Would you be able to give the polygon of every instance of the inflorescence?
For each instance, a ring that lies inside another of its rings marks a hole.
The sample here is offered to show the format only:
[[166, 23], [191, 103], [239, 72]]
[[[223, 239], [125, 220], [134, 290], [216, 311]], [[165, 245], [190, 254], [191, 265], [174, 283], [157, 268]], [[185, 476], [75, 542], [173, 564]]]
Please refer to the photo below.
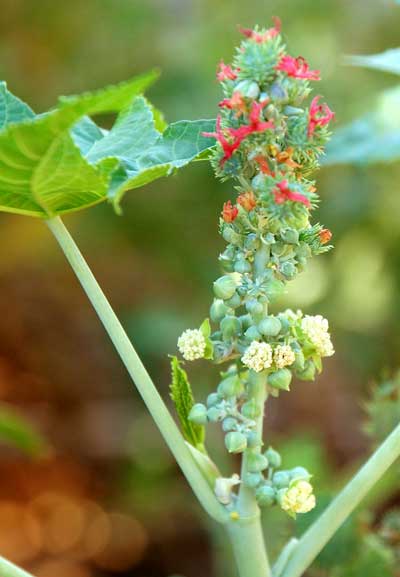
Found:
[[217, 176], [223, 180], [234, 179], [237, 195], [235, 202], [228, 200], [223, 207], [220, 220], [220, 232], [227, 244], [219, 258], [224, 274], [214, 282], [214, 299], [209, 312], [214, 331], [209, 336], [202, 329], [186, 330], [179, 339], [178, 346], [185, 360], [200, 359], [211, 346], [213, 361], [218, 364], [230, 362], [216, 390], [208, 396], [207, 403], [194, 405], [189, 417], [194, 423], [221, 422], [226, 446], [230, 453], [246, 452], [247, 462], [245, 477], [218, 478], [215, 493], [226, 506], [236, 499], [233, 490], [237, 484], [244, 483], [253, 490], [260, 506], [278, 504], [291, 515], [308, 512], [315, 504], [309, 473], [302, 467], [282, 471], [280, 455], [271, 448], [262, 453], [262, 441], [255, 428], [261, 411], [253, 396], [251, 382], [254, 377], [264, 379], [267, 393], [277, 396], [280, 390], [289, 390], [293, 376], [303, 380], [313, 380], [322, 367], [320, 358], [334, 354], [327, 320], [320, 315], [311, 316], [289, 310], [275, 314], [270, 313], [269, 306], [285, 289], [285, 285], [303, 270], [309, 258], [329, 250], [330, 231], [317, 224], [311, 225], [309, 216], [318, 203], [315, 182], [309, 176], [318, 166], [318, 159], [329, 136], [328, 125], [334, 114], [318, 95], [309, 102], [310, 83], [320, 80], [320, 71], [310, 69], [304, 58], [288, 56], [280, 31], [280, 23], [276, 19], [274, 27], [267, 29], [240, 29], [244, 36], [231, 65], [220, 63], [216, 73], [225, 97], [220, 101], [215, 133], [208, 134], [217, 140], [211, 161]]

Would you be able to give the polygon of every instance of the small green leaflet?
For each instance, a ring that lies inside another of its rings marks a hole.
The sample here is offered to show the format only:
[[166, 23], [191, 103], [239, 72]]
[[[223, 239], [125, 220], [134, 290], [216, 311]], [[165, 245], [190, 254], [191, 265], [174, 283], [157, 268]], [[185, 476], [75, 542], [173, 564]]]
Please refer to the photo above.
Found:
[[379, 96], [378, 101], [372, 112], [336, 130], [332, 139], [326, 147], [326, 155], [322, 160], [322, 164], [326, 166], [330, 165], [351, 163], [356, 164], [365, 164], [394, 161], [400, 159], [400, 85], [384, 92]]
[[188, 442], [199, 450], [204, 451], [203, 445], [205, 437], [205, 431], [204, 427], [192, 423], [188, 418], [190, 411], [194, 404], [194, 399], [191, 386], [188, 380], [187, 374], [182, 368], [180, 362], [176, 356], [171, 356], [171, 375], [170, 396], [173, 401], [181, 424], [183, 435]]
[[25, 418], [21, 416], [11, 408], [5, 405], [0, 405], [0, 443], [15, 447], [30, 456], [37, 457], [46, 454], [49, 449], [48, 443]]
[[400, 74], [400, 48], [394, 48], [378, 54], [368, 55], [348, 55], [344, 56], [344, 63], [353, 66], [369, 68], [396, 74]]
[[[202, 136], [202, 132], [213, 130], [215, 121], [180, 121], [167, 127], [161, 113], [139, 95], [157, 78], [158, 73], [153, 71], [123, 83], [90, 93], [60, 98], [58, 105], [47, 113], [35, 115], [31, 109], [7, 90], [5, 83], [0, 83], [0, 210], [45, 218], [85, 208], [108, 199], [118, 208], [121, 198], [126, 191], [146, 184], [177, 169], [202, 156], [215, 144], [213, 139]], [[98, 127], [89, 116], [109, 112], [119, 112], [115, 125], [108, 131]]]

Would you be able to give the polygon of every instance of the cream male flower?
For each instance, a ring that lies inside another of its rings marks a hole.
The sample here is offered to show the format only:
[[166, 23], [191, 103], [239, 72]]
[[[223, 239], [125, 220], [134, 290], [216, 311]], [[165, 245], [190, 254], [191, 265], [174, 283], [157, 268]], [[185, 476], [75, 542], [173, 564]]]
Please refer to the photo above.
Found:
[[319, 354], [322, 356], [331, 356], [335, 353], [329, 332], [329, 325], [327, 319], [326, 319], [320, 315], [312, 316], [306, 315], [301, 322], [301, 328], [310, 340]]
[[278, 369], [280, 369], [293, 364], [295, 360], [295, 354], [292, 348], [288, 345], [277, 345], [274, 350], [274, 362]]
[[204, 336], [201, 330], [197, 329], [186, 329], [179, 338], [177, 344], [180, 351], [185, 360], [192, 361], [198, 359], [203, 358], [205, 353], [206, 347], [206, 341]]
[[296, 480], [291, 483], [290, 487], [279, 492], [279, 500], [282, 509], [290, 514], [294, 515], [298, 513], [307, 513], [315, 507], [316, 503], [312, 485], [307, 480]]
[[241, 359], [244, 365], [256, 372], [260, 372], [268, 368], [272, 365], [272, 348], [269, 344], [262, 342], [252, 341], [247, 349]]

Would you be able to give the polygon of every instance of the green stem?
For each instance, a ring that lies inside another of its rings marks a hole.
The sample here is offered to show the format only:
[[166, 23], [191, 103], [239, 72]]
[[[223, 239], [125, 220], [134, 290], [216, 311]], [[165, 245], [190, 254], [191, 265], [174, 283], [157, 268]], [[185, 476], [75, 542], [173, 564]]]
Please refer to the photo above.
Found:
[[33, 577], [33, 575], [29, 573], [18, 567], [9, 561], [0, 556], [0, 577]]
[[195, 494], [209, 515], [217, 521], [223, 523], [228, 521], [228, 514], [224, 507], [217, 500], [212, 489], [200, 471], [191, 454], [178, 428], [118, 319], [70, 234], [59, 217], [46, 221], [48, 226], [54, 235], [99, 317], [111, 339], [156, 424]]
[[232, 522], [226, 526], [232, 545], [235, 559], [240, 577], [270, 577], [271, 574], [265, 546], [261, 523], [259, 514], [255, 516], [247, 519], [243, 518]]
[[368, 492], [400, 455], [400, 423], [381, 445], [353, 478], [316, 521], [305, 533], [299, 541], [283, 572], [281, 577], [300, 577], [310, 565], [337, 530], [354, 510]]
[[[228, 530], [233, 546], [240, 577], [270, 577], [271, 572], [260, 520], [260, 511], [255, 496], [255, 491], [243, 482], [248, 472], [248, 459], [250, 454], [261, 451], [261, 447], [246, 450], [243, 455], [241, 473], [241, 484], [238, 498], [237, 511], [239, 515], [239, 520], [229, 526]], [[266, 398], [265, 375], [260, 375], [251, 370], [248, 385], [249, 399], [254, 399], [260, 413], [256, 420], [256, 426], [254, 430], [262, 440], [264, 412]]]

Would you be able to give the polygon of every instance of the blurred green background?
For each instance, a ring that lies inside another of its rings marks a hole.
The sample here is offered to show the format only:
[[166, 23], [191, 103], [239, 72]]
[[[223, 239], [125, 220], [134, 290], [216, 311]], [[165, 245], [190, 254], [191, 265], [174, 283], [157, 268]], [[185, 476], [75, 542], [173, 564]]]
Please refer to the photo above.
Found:
[[[173, 577], [232, 576], [225, 542], [217, 529], [208, 525], [172, 460], [80, 288], [45, 226], [40, 221], [4, 214], [0, 215], [0, 400], [12, 405], [34, 422], [51, 445], [46, 457], [34, 460], [4, 445], [0, 454], [0, 552], [34, 572], [37, 577]], [[333, 129], [370, 110], [379, 91], [397, 84], [390, 74], [340, 66], [343, 53], [371, 54], [400, 45], [400, 8], [393, 0], [281, 0], [240, 2], [224, 0], [70, 0], [67, 4], [46, 0], [1, 0], [0, 39], [0, 77], [8, 81], [9, 88], [40, 112], [52, 105], [59, 94], [75, 93], [116, 82], [158, 65], [163, 75], [148, 95], [170, 120], [215, 117], [220, 93], [215, 78], [216, 63], [223, 57], [228, 62], [239, 37], [236, 26], [270, 25], [271, 15], [280, 15], [291, 54], [304, 56], [324, 77], [318, 88], [337, 114]], [[292, 394], [271, 402], [267, 412], [267, 441], [283, 446], [287, 466], [301, 464], [314, 470], [317, 490], [339, 480], [364, 456], [368, 442], [360, 431], [369, 384], [385, 370], [399, 367], [400, 278], [399, 163], [361, 167], [348, 166], [325, 168], [316, 176], [323, 203], [315, 218], [332, 230], [335, 250], [314, 260], [280, 304], [328, 316], [337, 354], [326, 362], [324, 373], [315, 383], [297, 383]], [[211, 283], [219, 274], [217, 256], [224, 243], [217, 233], [218, 214], [224, 201], [233, 193], [229, 185], [217, 182], [208, 163], [196, 163], [177, 175], [126, 194], [121, 218], [106, 203], [65, 219], [165, 398], [169, 382], [168, 353], [175, 353], [177, 336], [187, 326], [197, 326], [206, 315], [212, 298]], [[190, 373], [199, 400], [212, 389], [218, 375], [197, 365]], [[272, 550], [285, 538], [287, 526], [275, 512], [266, 523], [273, 528]], [[209, 441], [214, 455], [224, 461], [219, 434], [212, 430]], [[231, 475], [231, 466], [225, 462], [225, 472]]]

